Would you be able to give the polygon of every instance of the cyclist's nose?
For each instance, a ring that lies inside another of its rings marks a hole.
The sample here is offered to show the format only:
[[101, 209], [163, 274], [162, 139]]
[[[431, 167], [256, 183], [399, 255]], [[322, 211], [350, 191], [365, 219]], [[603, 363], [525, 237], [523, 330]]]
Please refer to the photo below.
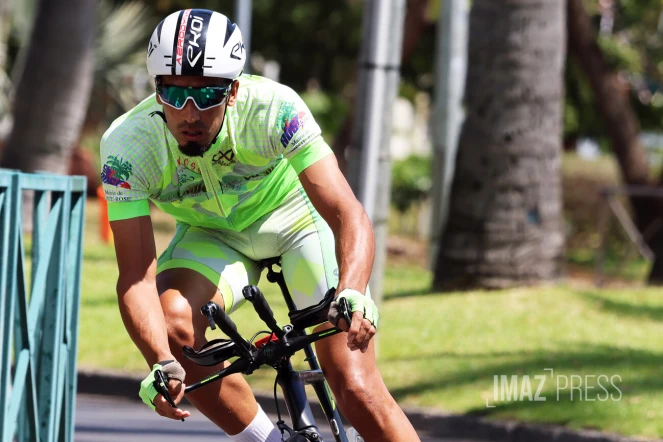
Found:
[[200, 112], [192, 100], [188, 100], [185, 104], [184, 108], [181, 111], [183, 119], [188, 123], [193, 123], [200, 120]]

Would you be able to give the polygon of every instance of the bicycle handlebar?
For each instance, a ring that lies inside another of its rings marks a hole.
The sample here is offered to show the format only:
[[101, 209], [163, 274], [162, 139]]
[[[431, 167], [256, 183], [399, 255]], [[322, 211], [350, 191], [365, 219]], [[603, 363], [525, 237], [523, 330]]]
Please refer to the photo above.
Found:
[[[259, 349], [251, 344], [251, 350], [234, 361], [231, 365], [216, 372], [208, 376], [193, 384], [186, 386], [185, 393], [191, 392], [201, 387], [210, 382], [215, 381], [234, 373], [242, 373], [249, 374], [263, 365], [274, 365], [284, 358], [290, 357], [295, 353], [303, 349], [310, 344], [326, 337], [342, 332], [340, 328], [333, 328], [331, 329], [318, 332], [307, 335], [295, 336], [284, 340], [270, 341]], [[292, 329], [284, 333], [284, 337], [289, 333]], [[243, 338], [242, 341], [246, 342]]]
[[251, 361], [248, 358], [240, 357], [229, 366], [210, 375], [190, 385], [186, 386], [185, 390], [185, 394], [194, 391], [208, 383], [214, 381], [218, 380], [222, 378], [231, 374], [240, 373], [245, 371], [248, 367]]
[[[305, 328], [312, 325], [316, 321], [298, 320], [299, 326], [287, 325], [281, 328], [276, 321], [272, 311], [259, 288], [255, 286], [248, 286], [243, 289], [243, 295], [253, 306], [261, 319], [279, 339], [269, 341], [258, 349], [240, 335], [235, 324], [220, 306], [213, 302], [209, 302], [201, 308], [201, 312], [209, 321], [211, 326], [215, 324], [234, 342], [238, 351], [234, 353], [222, 354], [219, 363], [234, 356], [240, 356], [231, 365], [216, 372], [185, 388], [185, 394], [193, 391], [210, 382], [217, 380], [234, 373], [250, 374], [261, 366], [268, 365], [275, 367], [298, 351], [323, 338], [342, 332], [340, 328], [336, 327], [311, 334], [304, 333]], [[333, 291], [330, 291], [319, 305], [306, 309], [311, 316], [319, 321], [323, 320], [320, 315], [333, 299]], [[346, 299], [342, 298], [339, 302], [343, 318], [350, 324], [351, 316]]]
[[209, 302], [201, 308], [201, 313], [206, 316], [211, 323], [213, 322], [217, 324], [223, 333], [227, 335], [231, 340], [235, 342], [238, 346], [245, 354], [250, 352], [251, 346], [238, 332], [235, 324], [220, 306], [213, 302]]
[[284, 337], [284, 331], [278, 324], [275, 319], [272, 311], [260, 290], [255, 285], [245, 286], [242, 292], [245, 299], [247, 299], [254, 307], [259, 316], [266, 324], [273, 333], [280, 339]]

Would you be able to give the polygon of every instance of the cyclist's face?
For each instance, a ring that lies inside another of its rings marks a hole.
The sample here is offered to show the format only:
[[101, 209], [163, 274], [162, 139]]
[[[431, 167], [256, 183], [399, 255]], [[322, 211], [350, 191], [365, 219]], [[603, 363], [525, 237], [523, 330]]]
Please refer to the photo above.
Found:
[[[188, 100], [182, 109], [178, 110], [164, 103], [163, 108], [168, 128], [176, 140], [181, 151], [188, 155], [195, 156], [203, 152], [217, 134], [222, 124], [226, 108], [226, 103], [203, 111], [199, 110], [195, 105], [192, 100]], [[162, 76], [164, 86], [196, 87], [217, 86], [227, 86], [229, 81], [224, 79], [194, 76]], [[234, 106], [236, 99], [239, 84], [236, 80], [226, 100], [228, 106]], [[163, 104], [158, 94], [157, 99], [159, 103]]]

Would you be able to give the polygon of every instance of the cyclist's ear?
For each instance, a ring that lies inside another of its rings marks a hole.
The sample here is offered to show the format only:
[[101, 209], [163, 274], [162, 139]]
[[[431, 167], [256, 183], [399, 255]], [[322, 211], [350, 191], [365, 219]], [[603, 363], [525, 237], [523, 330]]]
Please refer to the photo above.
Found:
[[232, 106], [236, 103], [238, 95], [239, 83], [239, 81], [235, 80], [234, 79], [228, 98], [228, 106]]

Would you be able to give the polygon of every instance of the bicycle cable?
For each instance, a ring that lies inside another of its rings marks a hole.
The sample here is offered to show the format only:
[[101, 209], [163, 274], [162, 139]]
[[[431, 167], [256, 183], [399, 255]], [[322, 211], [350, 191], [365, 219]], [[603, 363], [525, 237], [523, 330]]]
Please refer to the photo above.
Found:
[[[251, 339], [249, 341], [250, 344], [253, 344], [253, 342], [257, 336], [258, 336], [261, 334], [269, 334], [273, 335], [274, 333], [270, 331], [263, 330], [255, 333]], [[271, 337], [270, 338], [271, 340]]]
[[280, 409], [277, 396], [277, 390], [278, 372], [275, 377], [274, 388], [274, 397], [277, 415], [278, 419], [277, 424], [277, 429], [278, 427], [281, 431], [282, 436], [284, 435], [284, 431], [280, 428], [280, 424], [286, 423], [282, 420], [281, 416]]

